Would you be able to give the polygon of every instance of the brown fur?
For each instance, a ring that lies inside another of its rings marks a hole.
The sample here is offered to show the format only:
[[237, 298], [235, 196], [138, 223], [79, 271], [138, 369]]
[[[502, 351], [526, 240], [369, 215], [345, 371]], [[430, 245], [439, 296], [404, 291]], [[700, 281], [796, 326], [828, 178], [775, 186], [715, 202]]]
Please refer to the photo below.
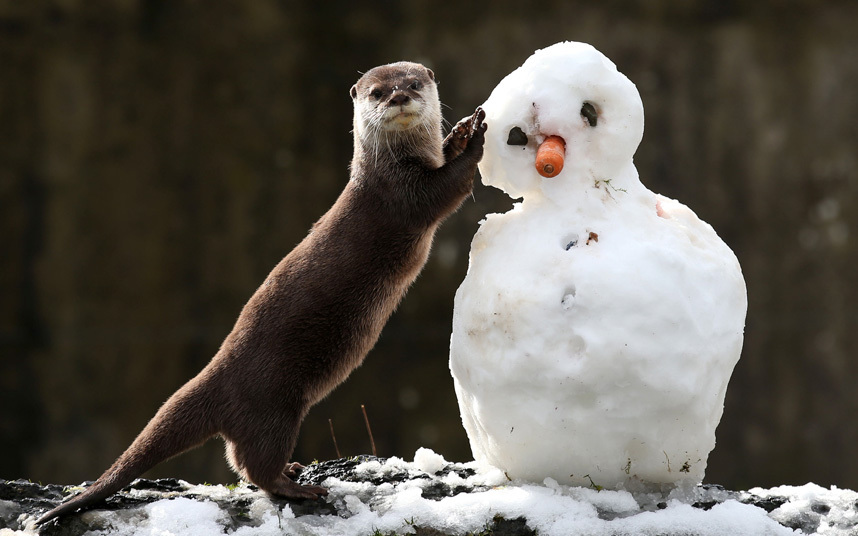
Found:
[[198, 445], [217, 434], [225, 440], [229, 462], [240, 475], [271, 494], [292, 499], [315, 498], [328, 492], [319, 486], [301, 486], [292, 480], [301, 465], [288, 463], [296, 443], [299, 427], [308, 409], [344, 380], [361, 362], [377, 340], [380, 331], [426, 262], [435, 230], [444, 218], [455, 211], [471, 190], [477, 163], [482, 155], [484, 126], [482, 110], [457, 125], [446, 140], [442, 140], [440, 108], [432, 72], [419, 64], [401, 62], [369, 70], [350, 91], [355, 102], [355, 145], [350, 181], [331, 209], [315, 224], [306, 238], [275, 267], [244, 307], [234, 327], [213, 359], [198, 375], [172, 395], [118, 460], [90, 488], [40, 517], [39, 524], [106, 498], [158, 463]]

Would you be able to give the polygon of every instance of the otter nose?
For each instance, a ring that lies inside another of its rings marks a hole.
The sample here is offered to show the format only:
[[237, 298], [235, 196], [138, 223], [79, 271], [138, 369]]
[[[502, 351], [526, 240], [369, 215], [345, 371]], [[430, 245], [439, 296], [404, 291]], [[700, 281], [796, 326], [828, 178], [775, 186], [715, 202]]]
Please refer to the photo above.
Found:
[[392, 96], [389, 102], [390, 104], [395, 106], [398, 105], [403, 105], [409, 102], [410, 98], [407, 94], [401, 93], [397, 93]]

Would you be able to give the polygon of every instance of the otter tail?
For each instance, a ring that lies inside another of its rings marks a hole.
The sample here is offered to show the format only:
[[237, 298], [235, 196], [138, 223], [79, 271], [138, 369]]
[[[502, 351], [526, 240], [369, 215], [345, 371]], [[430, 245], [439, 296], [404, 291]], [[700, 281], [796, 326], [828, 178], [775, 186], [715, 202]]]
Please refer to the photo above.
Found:
[[177, 392], [165, 403], [131, 445], [98, 480], [81, 493], [44, 514], [35, 522], [38, 525], [101, 501], [129, 484], [146, 471], [163, 461], [201, 444], [216, 433], [212, 420], [211, 397], [203, 396], [193, 380]]

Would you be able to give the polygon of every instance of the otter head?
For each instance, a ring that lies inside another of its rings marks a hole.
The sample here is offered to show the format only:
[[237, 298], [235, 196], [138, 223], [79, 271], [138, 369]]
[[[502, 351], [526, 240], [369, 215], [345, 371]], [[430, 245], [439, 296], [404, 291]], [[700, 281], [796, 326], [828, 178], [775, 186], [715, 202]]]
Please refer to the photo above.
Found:
[[428, 133], [434, 137], [435, 131], [440, 137], [441, 113], [434, 73], [429, 69], [420, 64], [403, 61], [373, 68], [364, 74], [350, 90], [355, 109], [354, 122], [354, 131], [357, 138], [377, 145], [382, 136], [389, 143], [395, 141], [399, 134], [421, 133], [424, 137]]

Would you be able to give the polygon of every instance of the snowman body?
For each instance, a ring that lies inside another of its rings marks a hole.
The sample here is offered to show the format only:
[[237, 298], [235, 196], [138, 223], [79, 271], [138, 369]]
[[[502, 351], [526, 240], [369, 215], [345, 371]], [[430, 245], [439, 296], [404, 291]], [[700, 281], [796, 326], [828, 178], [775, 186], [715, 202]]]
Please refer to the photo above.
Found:
[[[483, 181], [524, 200], [507, 213], [488, 215], [473, 240], [468, 274], [456, 294], [450, 364], [463, 421], [476, 460], [504, 469], [510, 478], [541, 482], [548, 476], [562, 483], [620, 487], [630, 479], [656, 483], [701, 482], [723, 408], [727, 383], [741, 351], [747, 301], [743, 277], [737, 259], [712, 228], [682, 204], [650, 192], [641, 183], [631, 159], [644, 131], [642, 103], [634, 86], [604, 55], [582, 43], [561, 43], [538, 52], [501, 82], [483, 106], [489, 127], [481, 173]], [[550, 179], [539, 176], [533, 165], [536, 148], [549, 135], [560, 135], [566, 142], [566, 162], [560, 174]]]

